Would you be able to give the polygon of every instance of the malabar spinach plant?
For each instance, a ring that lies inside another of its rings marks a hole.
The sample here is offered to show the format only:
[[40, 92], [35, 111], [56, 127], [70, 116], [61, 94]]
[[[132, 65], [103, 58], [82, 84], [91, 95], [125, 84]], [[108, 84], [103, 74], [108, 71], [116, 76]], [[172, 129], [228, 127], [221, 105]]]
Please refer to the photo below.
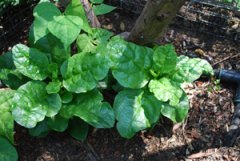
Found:
[[[50, 130], [61, 132], [66, 130], [75, 138], [82, 140], [86, 138], [90, 126], [97, 128], [112, 128], [116, 124], [117, 129], [123, 138], [132, 138], [138, 131], [149, 128], [158, 122], [160, 117], [164, 116], [175, 122], [182, 122], [187, 115], [189, 107], [188, 98], [181, 86], [184, 82], [192, 82], [200, 77], [202, 73], [213, 73], [212, 68], [207, 61], [197, 58], [191, 59], [185, 56], [177, 56], [173, 45], [169, 44], [152, 48], [141, 46], [128, 42], [106, 30], [98, 28], [91, 28], [85, 15], [83, 7], [79, 0], [72, 0], [63, 13], [53, 4], [45, 1], [38, 4], [34, 9], [34, 19], [29, 36], [29, 46], [18, 44], [13, 47], [11, 52], [6, 53], [0, 57], [0, 77], [2, 81], [8, 88], [0, 91], [0, 135], [13, 143], [14, 121], [29, 129], [30, 134], [34, 136], [46, 136]], [[115, 90], [114, 102], [108, 102], [104, 94]]]

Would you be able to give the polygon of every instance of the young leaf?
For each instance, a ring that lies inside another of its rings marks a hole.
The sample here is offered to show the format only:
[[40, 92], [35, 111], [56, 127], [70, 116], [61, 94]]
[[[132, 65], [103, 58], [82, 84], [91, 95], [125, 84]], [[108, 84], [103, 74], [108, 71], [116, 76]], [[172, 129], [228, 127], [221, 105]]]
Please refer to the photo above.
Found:
[[112, 107], [107, 103], [102, 103], [103, 97], [99, 91], [95, 90], [82, 94], [80, 94], [69, 104], [64, 105], [60, 112], [61, 116], [65, 117], [66, 118], [71, 118], [74, 116], [76, 116], [80, 118], [89, 124], [97, 128], [110, 128], [114, 126], [114, 120], [115, 122], [114, 113]]
[[159, 80], [151, 80], [149, 84], [149, 88], [150, 92], [154, 93], [155, 97], [159, 100], [163, 102], [171, 101], [170, 102], [170, 104], [174, 106], [178, 104], [181, 97], [183, 93], [183, 90], [178, 86], [173, 83], [167, 78], [164, 77]]
[[11, 110], [12, 100], [14, 93], [14, 91], [9, 89], [0, 89], [0, 109], [1, 113], [0, 122], [0, 136], [2, 136], [6, 138], [12, 143], [14, 143], [14, 137], [13, 139], [14, 129], [14, 121], [11, 114]]
[[175, 70], [177, 61], [177, 55], [175, 51], [174, 46], [171, 44], [167, 44], [169, 45], [160, 46], [155, 49], [154, 48], [153, 61], [153, 67], [154, 71], [160, 74], [164, 74], [169, 73], [174, 70]]
[[47, 57], [45, 53], [43, 53], [38, 50], [33, 48], [29, 48], [26, 46], [22, 44], [18, 44], [14, 46], [12, 50], [13, 54], [14, 63], [17, 69], [24, 75], [34, 80], [41, 80], [45, 79], [48, 75], [48, 66], [49, 62]]
[[121, 136], [126, 138], [130, 138], [134, 136], [136, 132], [148, 128], [159, 119], [160, 115], [160, 112], [162, 103], [155, 98], [154, 97], [154, 96], [149, 93], [145, 93], [141, 90], [126, 90], [119, 92], [115, 99], [114, 104], [114, 110], [116, 117], [117, 121], [118, 120], [117, 124], [117, 128]]
[[57, 7], [52, 3], [48, 2], [41, 2], [43, 3], [39, 3], [34, 9], [33, 14], [35, 18], [33, 25], [33, 34], [34, 36], [33, 43], [35, 43], [40, 39], [48, 34], [47, 25], [48, 27], [48, 22], [52, 21], [55, 15], [56, 16], [60, 16], [61, 14], [61, 13]]
[[68, 126], [69, 119], [63, 118], [63, 117], [59, 115], [55, 115], [57, 116], [48, 119], [48, 126], [52, 129], [58, 132], [62, 132], [66, 130]]
[[81, 93], [89, 91], [93, 89], [97, 86], [98, 81], [103, 79], [103, 78], [107, 76], [110, 66], [108, 61], [105, 57], [104, 53], [98, 53], [94, 54], [86, 53], [80, 53], [75, 55], [70, 58], [62, 65], [61, 70], [62, 75], [64, 80], [63, 81], [63, 85], [68, 91], [77, 93]]
[[13, 146], [5, 139], [1, 137], [0, 138], [0, 157], [2, 161], [17, 161], [18, 159], [18, 155], [16, 150], [14, 146]]
[[114, 10], [115, 9], [117, 8], [106, 4], [101, 4], [99, 5], [95, 5], [93, 6], [93, 10], [96, 16], [106, 14]]
[[58, 94], [50, 94], [52, 95], [47, 94], [46, 88], [46, 84], [44, 82], [36, 81], [31, 81], [20, 87], [16, 92], [13, 98], [13, 108], [12, 113], [14, 118], [17, 123], [27, 128], [31, 128], [35, 127], [37, 123], [43, 120], [44, 120], [45, 116], [52, 117], [56, 115], [60, 109], [61, 107], [61, 100]]
[[70, 120], [69, 126], [68, 130], [71, 136], [78, 140], [83, 141], [87, 138], [87, 137], [89, 126], [87, 123], [80, 119], [76, 117], [74, 117], [74, 118]]
[[181, 83], [186, 82], [190, 82], [190, 83], [197, 79], [204, 73], [209, 73], [213, 75], [213, 69], [211, 65], [205, 60], [197, 58], [193, 58], [191, 59], [186, 56], [179, 56], [177, 62], [177, 68], [176, 72], [172, 75], [171, 79], [172, 79], [177, 82]]
[[[123, 86], [127, 88], [131, 88], [135, 89], [144, 87], [148, 82], [150, 78], [149, 74], [149, 70], [152, 64], [151, 58], [152, 54], [152, 49], [145, 47], [139, 46], [132, 43], [128, 43], [127, 47], [124, 50], [121, 57], [118, 59], [118, 63], [114, 66], [112, 68], [112, 73], [115, 79]], [[117, 49], [120, 46], [116, 46]]]
[[92, 53], [96, 52], [96, 50], [97, 46], [103, 44], [107, 43], [107, 42], [113, 34], [113, 33], [103, 29], [93, 29], [92, 32], [93, 30], [92, 34], [86, 35], [87, 34], [83, 34], [79, 35], [78, 40], [77, 38], [78, 51], [81, 52], [92, 52]]
[[59, 81], [53, 81], [55, 82], [50, 82], [46, 87], [46, 89], [48, 94], [58, 93], [60, 91], [62, 83]]
[[171, 106], [171, 105], [167, 103], [163, 104], [161, 111], [161, 114], [170, 119], [174, 122], [181, 122], [186, 118], [189, 108], [189, 104], [188, 99], [186, 94], [184, 93], [181, 98], [179, 102], [180, 103], [175, 106]]
[[67, 104], [65, 103], [70, 103], [71, 102], [73, 98], [73, 94], [71, 92], [65, 91], [64, 92], [60, 94], [60, 96], [63, 104], [64, 103]]
[[56, 16], [53, 20], [48, 23], [48, 30], [55, 36], [59, 39], [60, 39], [63, 44], [65, 49], [67, 49], [74, 41], [78, 36], [80, 32], [83, 25], [83, 21], [80, 17], [76, 16]]
[[34, 128], [30, 128], [29, 130], [29, 134], [32, 136], [37, 137], [44, 137], [48, 135], [48, 134], [51, 130], [48, 125], [47, 123], [48, 123], [46, 119], [44, 119], [44, 120], [38, 123]]
[[89, 33], [93, 33], [92, 32], [91, 28], [88, 22], [88, 18], [86, 16], [84, 8], [82, 5], [81, 1], [79, 0], [71, 0], [70, 4], [67, 7], [64, 13], [66, 15], [78, 16], [78, 17], [82, 18], [83, 22], [83, 24], [82, 28], [85, 32]]

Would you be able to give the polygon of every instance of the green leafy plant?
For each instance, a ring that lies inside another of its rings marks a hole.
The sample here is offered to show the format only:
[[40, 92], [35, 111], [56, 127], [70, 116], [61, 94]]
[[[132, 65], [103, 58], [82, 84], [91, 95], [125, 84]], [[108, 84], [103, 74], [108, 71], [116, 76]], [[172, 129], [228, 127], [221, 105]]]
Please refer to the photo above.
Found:
[[93, 10], [96, 16], [106, 14], [114, 10], [115, 8], [116, 10], [116, 7], [102, 3], [105, 1], [103, 0], [90, 0], [90, 1], [92, 5]]
[[[202, 73], [213, 73], [212, 68], [207, 61], [197, 58], [191, 59], [185, 56], [177, 56], [173, 45], [169, 44], [152, 48], [141, 46], [128, 42], [106, 30], [98, 28], [91, 28], [84, 13], [84, 9], [79, 0], [73, 0], [62, 14], [51, 2], [40, 2], [34, 9], [34, 19], [29, 36], [29, 47], [22, 44], [15, 45], [10, 52], [0, 57], [0, 79], [8, 88], [0, 91], [0, 112], [5, 117], [0, 117], [0, 135], [13, 143], [13, 119], [21, 126], [28, 128], [31, 135], [36, 136], [45, 136], [52, 130], [60, 132], [67, 131], [76, 139], [83, 140], [87, 137], [89, 126], [97, 128], [113, 128], [116, 122], [117, 129], [122, 137], [131, 139], [138, 131], [149, 128], [157, 123], [160, 117], [164, 116], [175, 122], [182, 122], [187, 115], [189, 107], [187, 96], [181, 86], [184, 82], [191, 82], [199, 78]], [[103, 96], [110, 91], [117, 91], [114, 102], [107, 102]]]

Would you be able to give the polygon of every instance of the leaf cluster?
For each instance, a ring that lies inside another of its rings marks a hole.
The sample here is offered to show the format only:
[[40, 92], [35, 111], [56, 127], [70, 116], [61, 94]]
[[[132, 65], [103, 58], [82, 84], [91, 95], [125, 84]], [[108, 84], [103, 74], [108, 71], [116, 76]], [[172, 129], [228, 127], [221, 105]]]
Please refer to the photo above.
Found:
[[[116, 122], [117, 129], [123, 138], [132, 138], [138, 131], [149, 128], [158, 122], [160, 117], [164, 116], [175, 122], [182, 122], [187, 115], [189, 107], [188, 99], [181, 85], [186, 82], [191, 82], [199, 78], [202, 73], [213, 73], [212, 68], [207, 61], [197, 58], [191, 59], [185, 56], [177, 56], [173, 45], [169, 44], [152, 48], [137, 45], [126, 41], [106, 30], [98, 28], [91, 28], [85, 15], [83, 7], [79, 0], [72, 0], [63, 13], [52, 3], [44, 1], [39, 3], [34, 9], [34, 20], [29, 35], [29, 46], [18, 44], [13, 47], [11, 52], [6, 53], [0, 57], [0, 79], [9, 89], [0, 90], [0, 136], [4, 137], [13, 143], [13, 121], [29, 129], [30, 134], [34, 136], [45, 136], [52, 130], [60, 132], [67, 131], [74, 137], [83, 141], [87, 136], [89, 125], [98, 128], [113, 128]], [[103, 96], [110, 91], [115, 91], [114, 102], [109, 102]]]

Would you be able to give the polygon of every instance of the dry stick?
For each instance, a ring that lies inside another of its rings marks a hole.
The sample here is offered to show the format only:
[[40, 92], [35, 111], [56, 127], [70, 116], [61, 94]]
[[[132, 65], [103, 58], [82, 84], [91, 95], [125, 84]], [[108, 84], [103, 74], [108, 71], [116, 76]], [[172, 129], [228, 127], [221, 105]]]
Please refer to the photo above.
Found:
[[214, 66], [227, 60], [232, 58], [236, 58], [236, 57], [240, 56], [239, 54], [237, 54], [233, 56], [229, 56], [213, 64], [213, 66]]
[[81, 2], [83, 6], [89, 21], [90, 21], [92, 27], [96, 28], [100, 28], [101, 26], [101, 25], [93, 11], [91, 5], [88, 0], [81, 0]]

